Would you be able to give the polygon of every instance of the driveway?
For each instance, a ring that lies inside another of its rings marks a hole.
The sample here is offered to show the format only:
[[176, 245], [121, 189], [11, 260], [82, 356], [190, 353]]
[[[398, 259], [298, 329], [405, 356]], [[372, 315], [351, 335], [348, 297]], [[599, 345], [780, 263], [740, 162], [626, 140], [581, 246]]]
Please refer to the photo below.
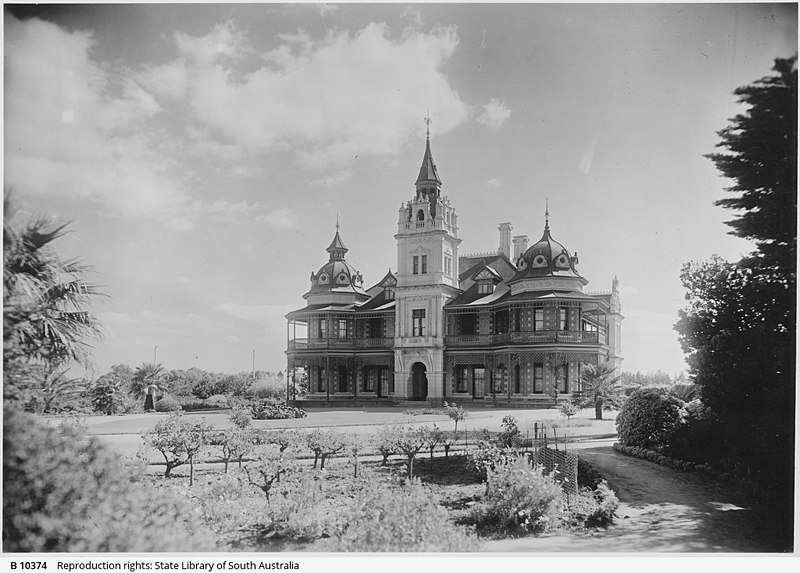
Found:
[[486, 549], [490, 551], [511, 552], [624, 552], [628, 553], [655, 552], [772, 552], [783, 549], [772, 546], [760, 536], [749, 508], [739, 504], [729, 490], [707, 475], [676, 470], [647, 461], [618, 454], [609, 446], [582, 448], [579, 455], [591, 463], [605, 476], [621, 502], [616, 522], [605, 530], [601, 529], [582, 536], [566, 535], [545, 535], [540, 537], [488, 542]]

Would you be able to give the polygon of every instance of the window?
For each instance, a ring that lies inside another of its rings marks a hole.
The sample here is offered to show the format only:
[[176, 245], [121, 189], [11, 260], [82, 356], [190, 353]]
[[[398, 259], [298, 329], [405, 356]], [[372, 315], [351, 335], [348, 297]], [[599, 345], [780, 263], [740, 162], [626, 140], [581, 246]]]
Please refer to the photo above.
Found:
[[346, 366], [338, 366], [338, 385], [337, 392], [348, 392], [348, 371]]
[[477, 333], [477, 315], [474, 313], [470, 314], [460, 315], [461, 334], [468, 335], [473, 335]]
[[421, 209], [419, 209], [417, 215], [417, 220], [420, 221], [424, 221], [425, 215], [424, 216], [424, 211]]
[[516, 364], [514, 371], [514, 394], [521, 394], [521, 379], [520, 364]]
[[513, 312], [514, 316], [514, 320], [513, 329], [516, 332], [522, 331], [521, 326], [521, 312], [519, 308], [515, 308]]
[[385, 291], [385, 296], [386, 300], [394, 300], [395, 298], [395, 290], [392, 288], [386, 288]]
[[347, 325], [347, 319], [338, 319], [338, 339], [346, 339], [348, 334]]
[[321, 339], [327, 338], [327, 323], [326, 318], [319, 318], [318, 321], [318, 337]]
[[563, 368], [563, 382], [562, 393], [570, 393], [570, 385], [569, 374], [570, 370], [568, 362]]
[[369, 320], [369, 338], [383, 338], [383, 320], [380, 318], [373, 318]]
[[375, 392], [376, 369], [372, 367], [366, 366], [364, 368], [364, 385], [363, 390], [366, 392]]
[[509, 314], [508, 310], [504, 310], [499, 312], [495, 313], [495, 334], [500, 334], [509, 332]]
[[428, 259], [427, 255], [421, 255], [421, 274], [427, 274], [427, 259]]
[[468, 387], [470, 370], [469, 367], [464, 366], [456, 368], [456, 387], [455, 391], [461, 393], [466, 393]]
[[559, 330], [564, 331], [568, 330], [567, 308], [563, 307], [559, 307]]
[[483, 281], [478, 283], [478, 293], [481, 294], [488, 294], [492, 293], [492, 286], [491, 282], [485, 281]]
[[533, 393], [543, 393], [544, 372], [543, 363], [534, 363], [534, 384]]
[[412, 335], [415, 336], [420, 336], [420, 337], [425, 335], [425, 309], [413, 309], [412, 312]]
[[388, 392], [392, 393], [394, 391], [393, 387], [389, 385], [389, 368], [383, 367], [378, 369], [378, 384], [379, 382], [378, 392], [379, 396], [383, 393], [383, 389], [388, 387]]
[[419, 274], [419, 257], [417, 256], [413, 256], [412, 259], [412, 273], [416, 275], [417, 274]]
[[391, 394], [395, 393], [394, 380], [393, 372], [391, 376], [389, 374], [389, 370], [388, 368], [384, 370], [385, 374], [388, 379], [388, 392]]
[[452, 257], [448, 255], [445, 255], [444, 260], [444, 271], [446, 276], [452, 276]]
[[535, 308], [534, 311], [534, 331], [536, 332], [544, 330], [544, 308]]
[[427, 255], [414, 255], [412, 258], [412, 274], [427, 274], [427, 263], [428, 259]]
[[320, 366], [317, 370], [318, 392], [325, 392], [327, 387], [327, 378], [325, 368]]
[[485, 377], [485, 367], [475, 367], [473, 373], [473, 395], [478, 395], [478, 392], [482, 391], [484, 387]]

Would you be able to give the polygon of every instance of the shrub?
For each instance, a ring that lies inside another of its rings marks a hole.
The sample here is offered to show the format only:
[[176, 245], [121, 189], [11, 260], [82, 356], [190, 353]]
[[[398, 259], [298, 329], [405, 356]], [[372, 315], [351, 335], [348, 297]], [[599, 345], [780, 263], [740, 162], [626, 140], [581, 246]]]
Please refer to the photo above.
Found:
[[413, 464], [415, 457], [425, 444], [426, 436], [428, 432], [426, 428], [415, 428], [407, 425], [397, 429], [395, 439], [398, 452], [406, 456], [407, 475], [405, 476], [410, 480], [413, 476]]
[[517, 425], [517, 420], [512, 416], [508, 415], [503, 418], [502, 424], [503, 429], [498, 438], [501, 447], [508, 448], [518, 448], [522, 446], [524, 442], [524, 439]]
[[250, 405], [251, 412], [254, 419], [262, 420], [273, 419], [281, 419], [302, 418], [307, 416], [307, 412], [299, 408], [288, 406], [269, 400], [261, 400]]
[[662, 388], [643, 388], [633, 393], [622, 408], [616, 420], [617, 431], [620, 442], [624, 445], [630, 445], [659, 450], [667, 447], [671, 438], [680, 426], [682, 419], [681, 402]]
[[484, 438], [479, 441], [476, 448], [468, 450], [466, 454], [469, 466], [475, 471], [478, 476], [485, 480], [488, 476], [488, 472], [505, 463], [511, 457], [516, 457], [516, 452], [512, 449], [499, 447], [495, 441]]
[[229, 408], [229, 401], [226, 395], [220, 394], [215, 394], [206, 399], [206, 405], [213, 408]]
[[252, 419], [249, 412], [242, 408], [235, 408], [231, 410], [228, 416], [231, 423], [236, 427], [242, 429], [248, 428], [251, 424]]
[[3, 471], [4, 483], [3, 510], [4, 552], [165, 552], [213, 550], [216, 545], [209, 532], [203, 529], [186, 503], [173, 494], [159, 490], [147, 489], [136, 481], [140, 476], [120, 463], [117, 455], [95, 439], [65, 430], [66, 435], [61, 435], [54, 429], [43, 426], [32, 417], [6, 408], [3, 421]]
[[542, 466], [531, 467], [523, 457], [515, 457], [487, 470], [487, 493], [478, 505], [474, 508], [472, 517], [480, 529], [518, 534], [540, 531], [548, 527], [558, 515], [562, 496], [561, 489], [551, 477], [544, 475]]
[[614, 492], [610, 488], [605, 480], [601, 480], [594, 489], [583, 488], [575, 498], [571, 500], [566, 512], [568, 522], [572, 525], [595, 527], [600, 526], [605, 526], [612, 522], [619, 506], [619, 501]]
[[155, 404], [155, 410], [158, 412], [172, 412], [181, 411], [182, 409], [181, 405], [174, 397], [167, 395], [158, 400]]
[[349, 525], [333, 548], [350, 552], [374, 552], [378, 551], [395, 552], [463, 551], [474, 551], [478, 549], [478, 540], [462, 527], [451, 525], [446, 511], [417, 481], [389, 491], [386, 486], [374, 485], [361, 496], [348, 518]]

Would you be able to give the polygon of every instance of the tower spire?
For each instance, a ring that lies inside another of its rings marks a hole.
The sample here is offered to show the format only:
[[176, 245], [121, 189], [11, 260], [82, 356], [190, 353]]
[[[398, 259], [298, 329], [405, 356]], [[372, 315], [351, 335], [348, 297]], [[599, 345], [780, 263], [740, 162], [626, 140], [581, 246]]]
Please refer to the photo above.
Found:
[[443, 184], [439, 178], [436, 166], [431, 153], [430, 144], [430, 124], [432, 121], [428, 112], [424, 120], [426, 124], [426, 148], [422, 163], [416, 183], [418, 190], [422, 187], [429, 188], [432, 183], [437, 190]]
[[549, 198], [546, 198], [546, 202], [545, 221], [545, 230], [549, 230]]
[[430, 126], [431, 120], [429, 110], [428, 108], [426, 117], [424, 121], [425, 121], [426, 125], [426, 139], [429, 140], [430, 138]]

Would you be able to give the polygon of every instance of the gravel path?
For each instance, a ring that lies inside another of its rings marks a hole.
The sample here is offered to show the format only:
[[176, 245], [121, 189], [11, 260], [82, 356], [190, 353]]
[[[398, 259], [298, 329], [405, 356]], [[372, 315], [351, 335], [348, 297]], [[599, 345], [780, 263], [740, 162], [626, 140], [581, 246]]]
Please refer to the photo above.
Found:
[[618, 454], [610, 447], [582, 449], [579, 454], [595, 466], [606, 478], [619, 497], [621, 503], [615, 523], [605, 530], [594, 531], [583, 536], [565, 535], [546, 535], [534, 538], [492, 541], [487, 544], [487, 551], [512, 552], [626, 552], [630, 553], [653, 552], [771, 552], [782, 550], [772, 546], [758, 535], [750, 509], [737, 504], [730, 492], [709, 476], [691, 472], [682, 472], [643, 460]]

